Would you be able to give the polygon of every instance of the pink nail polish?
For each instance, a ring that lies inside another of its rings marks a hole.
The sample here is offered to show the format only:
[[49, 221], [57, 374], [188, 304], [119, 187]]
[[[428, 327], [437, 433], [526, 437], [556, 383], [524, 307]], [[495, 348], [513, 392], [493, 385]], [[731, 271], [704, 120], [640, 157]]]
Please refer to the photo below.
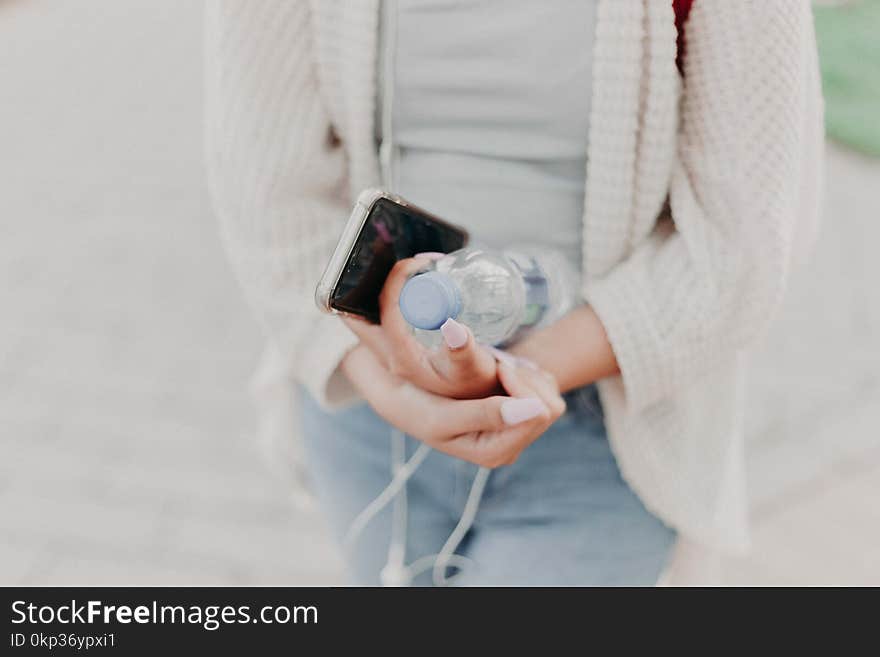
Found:
[[435, 261], [443, 258], [446, 254], [438, 252], [422, 252], [414, 255], [413, 258], [422, 258]]
[[502, 403], [500, 410], [503, 421], [508, 425], [515, 425], [532, 419], [549, 411], [542, 401], [536, 398], [512, 398]]
[[466, 328], [450, 317], [443, 324], [440, 329], [446, 343], [450, 349], [458, 349], [462, 347], [467, 343], [468, 337], [468, 332]]

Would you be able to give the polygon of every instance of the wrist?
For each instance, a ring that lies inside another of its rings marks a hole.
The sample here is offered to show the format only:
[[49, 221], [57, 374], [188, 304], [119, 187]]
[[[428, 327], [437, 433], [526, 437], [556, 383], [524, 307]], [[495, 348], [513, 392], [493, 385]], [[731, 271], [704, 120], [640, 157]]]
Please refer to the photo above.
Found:
[[563, 392], [578, 388], [619, 372], [618, 364], [603, 325], [593, 309], [588, 304], [577, 308], [554, 324], [529, 334], [525, 339], [511, 348], [513, 355], [531, 360], [554, 376]]

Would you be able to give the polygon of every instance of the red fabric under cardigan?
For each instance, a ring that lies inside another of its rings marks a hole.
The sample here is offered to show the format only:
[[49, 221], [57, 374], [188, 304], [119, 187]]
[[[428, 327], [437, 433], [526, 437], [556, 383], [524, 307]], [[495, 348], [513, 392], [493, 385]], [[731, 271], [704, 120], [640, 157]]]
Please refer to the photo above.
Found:
[[676, 64], [681, 74], [683, 71], [683, 63], [685, 52], [685, 32], [684, 27], [694, 0], [672, 0], [675, 16], [675, 22], [677, 30], [677, 47]]

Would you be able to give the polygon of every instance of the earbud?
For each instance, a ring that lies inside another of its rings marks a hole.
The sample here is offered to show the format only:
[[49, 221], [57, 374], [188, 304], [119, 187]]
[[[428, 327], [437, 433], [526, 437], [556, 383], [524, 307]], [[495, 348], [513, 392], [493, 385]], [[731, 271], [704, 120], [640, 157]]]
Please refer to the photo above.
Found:
[[383, 587], [405, 587], [410, 585], [411, 581], [411, 574], [408, 568], [397, 564], [387, 563], [380, 572], [380, 581]]

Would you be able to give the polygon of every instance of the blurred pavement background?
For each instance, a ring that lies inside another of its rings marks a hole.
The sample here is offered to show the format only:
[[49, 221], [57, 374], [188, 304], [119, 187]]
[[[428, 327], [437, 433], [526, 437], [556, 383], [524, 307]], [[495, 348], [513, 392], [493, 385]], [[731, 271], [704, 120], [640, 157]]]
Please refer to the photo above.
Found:
[[[340, 561], [317, 515], [296, 510], [283, 483], [271, 477], [251, 436], [253, 424], [246, 386], [259, 351], [259, 336], [225, 262], [204, 187], [201, 148], [201, 3], [136, 0], [70, 1], [0, 0], [0, 318], [0, 584], [342, 584]], [[815, 258], [794, 282], [785, 312], [756, 360], [748, 432], [756, 550], [747, 558], [727, 562], [724, 576], [730, 584], [880, 584], [880, 295], [874, 285], [880, 280], [880, 162], [830, 145], [827, 158], [828, 187], [824, 229]]]

